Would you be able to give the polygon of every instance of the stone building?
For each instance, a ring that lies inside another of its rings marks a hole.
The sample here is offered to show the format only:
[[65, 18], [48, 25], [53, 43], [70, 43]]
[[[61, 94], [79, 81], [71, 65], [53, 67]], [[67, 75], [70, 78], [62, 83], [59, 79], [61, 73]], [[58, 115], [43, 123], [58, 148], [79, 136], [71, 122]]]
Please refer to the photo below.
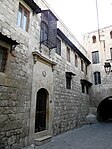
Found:
[[90, 68], [90, 62], [87, 56], [86, 50], [80, 44], [56, 15], [43, 0], [5, 0], [1, 0], [0, 3], [0, 149], [18, 149], [33, 143], [37, 144], [44, 140], [62, 132], [66, 131], [79, 126], [86, 124], [86, 117], [90, 111], [90, 101], [89, 96], [91, 89], [90, 90], [92, 84], [88, 76], [88, 71]]
[[[100, 121], [104, 121], [112, 118], [111, 106], [112, 104], [112, 81], [111, 66], [110, 66], [112, 63], [112, 26], [107, 26], [109, 27], [102, 28], [98, 30], [88, 33], [85, 34], [83, 39], [84, 43], [84, 46], [87, 50], [88, 56], [91, 62], [89, 77], [91, 81], [93, 84], [91, 88], [90, 95], [90, 104], [92, 112], [96, 115], [97, 115], [97, 119]], [[105, 68], [103, 67], [106, 66]]]

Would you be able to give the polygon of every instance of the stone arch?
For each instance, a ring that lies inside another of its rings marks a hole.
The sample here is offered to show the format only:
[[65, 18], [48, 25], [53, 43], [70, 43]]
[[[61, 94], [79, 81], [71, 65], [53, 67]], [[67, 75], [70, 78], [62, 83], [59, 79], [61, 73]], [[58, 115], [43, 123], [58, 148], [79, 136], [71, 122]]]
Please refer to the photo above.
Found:
[[97, 110], [97, 120], [101, 122], [108, 121], [108, 120], [112, 120], [112, 96], [110, 96], [106, 98], [99, 103]]
[[43, 131], [49, 129], [47, 128], [48, 126], [49, 108], [48, 102], [49, 104], [49, 95], [48, 91], [44, 88], [42, 88], [37, 91], [36, 101], [36, 105], [35, 120], [35, 133], [38, 132]]

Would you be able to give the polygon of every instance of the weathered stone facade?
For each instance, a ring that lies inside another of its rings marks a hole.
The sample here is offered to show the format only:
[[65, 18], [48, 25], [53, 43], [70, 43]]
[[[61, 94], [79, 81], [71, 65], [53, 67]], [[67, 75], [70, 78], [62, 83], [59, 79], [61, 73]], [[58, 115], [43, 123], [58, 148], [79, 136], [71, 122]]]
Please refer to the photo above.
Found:
[[[1, 0], [0, 3], [0, 46], [6, 48], [8, 51], [8, 56], [4, 72], [0, 72], [0, 149], [18, 149], [33, 143], [34, 139], [48, 135], [55, 135], [60, 133], [82, 125], [86, 123], [86, 117], [89, 112], [89, 94], [85, 93], [86, 92], [82, 93], [81, 80], [88, 82], [88, 75], [85, 70], [90, 63], [86, 56], [86, 51], [76, 40], [66, 28], [60, 20], [58, 22], [58, 27], [61, 34], [56, 35], [61, 39], [61, 56], [57, 54], [53, 48], [49, 56], [49, 49], [43, 44], [40, 50], [40, 35], [41, 19], [40, 8], [43, 10], [49, 9], [45, 2], [41, 0], [35, 2], [31, 5], [24, 0], [18, 1], [20, 0]], [[43, 90], [47, 93], [46, 104], [46, 125], [44, 131], [35, 132], [36, 110], [36, 104], [38, 96], [39, 91], [41, 91]], [[17, 23], [19, 3], [25, 8], [29, 11], [29, 23], [28, 32], [18, 27]], [[68, 71], [71, 75], [71, 89], [66, 89], [66, 74]], [[68, 46], [70, 50], [70, 63], [66, 59], [66, 50]], [[75, 67], [75, 61], [74, 56], [76, 52], [78, 59], [78, 67]], [[19, 43], [16, 46], [14, 51], [11, 52], [12, 44]], [[81, 69], [81, 59], [83, 62], [83, 72]], [[39, 9], [37, 14], [37, 8]]]
[[[97, 111], [100, 104], [103, 101], [107, 98], [111, 97], [112, 95], [112, 75], [110, 71], [110, 74], [106, 74], [104, 67], [105, 62], [110, 62], [111, 65], [112, 63], [111, 59], [112, 59], [111, 55], [111, 51], [110, 49], [112, 46], [112, 40], [111, 36], [112, 26], [108, 26], [108, 27], [103, 28], [99, 30], [99, 35], [97, 30], [86, 34], [84, 36], [84, 46], [88, 51], [88, 56], [91, 62], [91, 70], [89, 76], [92, 83], [93, 81], [93, 84], [91, 88], [90, 96], [91, 106], [92, 111], [96, 116], [98, 111]], [[99, 62], [95, 64], [93, 64], [92, 59], [92, 52], [94, 52], [97, 51], [99, 52]], [[101, 84], [99, 84], [95, 85], [94, 74], [94, 72], [100, 72], [101, 78]], [[107, 113], [106, 112], [109, 107], [106, 107], [106, 103], [104, 108], [105, 112], [103, 113]], [[97, 37], [95, 42], [93, 42], [93, 36]]]

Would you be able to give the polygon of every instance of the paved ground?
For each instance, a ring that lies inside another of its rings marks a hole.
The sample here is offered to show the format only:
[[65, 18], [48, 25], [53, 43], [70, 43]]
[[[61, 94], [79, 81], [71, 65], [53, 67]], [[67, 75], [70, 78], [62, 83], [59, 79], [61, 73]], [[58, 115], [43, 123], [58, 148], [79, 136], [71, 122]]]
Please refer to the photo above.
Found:
[[[112, 149], [112, 122], [110, 123], [99, 123], [91, 125], [86, 125], [68, 132], [64, 133], [52, 138], [52, 141], [48, 143], [41, 146], [35, 148], [35, 149], [108, 149]], [[34, 149], [34, 148], [35, 147], [28, 147], [26, 148], [23, 149]]]

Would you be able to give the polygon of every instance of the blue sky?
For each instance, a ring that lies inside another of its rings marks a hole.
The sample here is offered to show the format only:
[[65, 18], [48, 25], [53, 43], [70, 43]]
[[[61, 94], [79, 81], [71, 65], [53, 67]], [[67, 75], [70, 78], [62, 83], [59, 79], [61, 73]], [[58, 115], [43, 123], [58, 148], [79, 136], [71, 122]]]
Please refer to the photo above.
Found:
[[[69, 29], [75, 36], [80, 42], [82, 34], [87, 33], [85, 32], [90, 32], [97, 29], [97, 23], [96, 6], [96, 0], [60, 0], [46, 0], [46, 1], [51, 7], [54, 11]], [[98, 4], [99, 18], [99, 23], [100, 27], [104, 27], [107, 26], [112, 25], [112, 0], [97, 0]]]

